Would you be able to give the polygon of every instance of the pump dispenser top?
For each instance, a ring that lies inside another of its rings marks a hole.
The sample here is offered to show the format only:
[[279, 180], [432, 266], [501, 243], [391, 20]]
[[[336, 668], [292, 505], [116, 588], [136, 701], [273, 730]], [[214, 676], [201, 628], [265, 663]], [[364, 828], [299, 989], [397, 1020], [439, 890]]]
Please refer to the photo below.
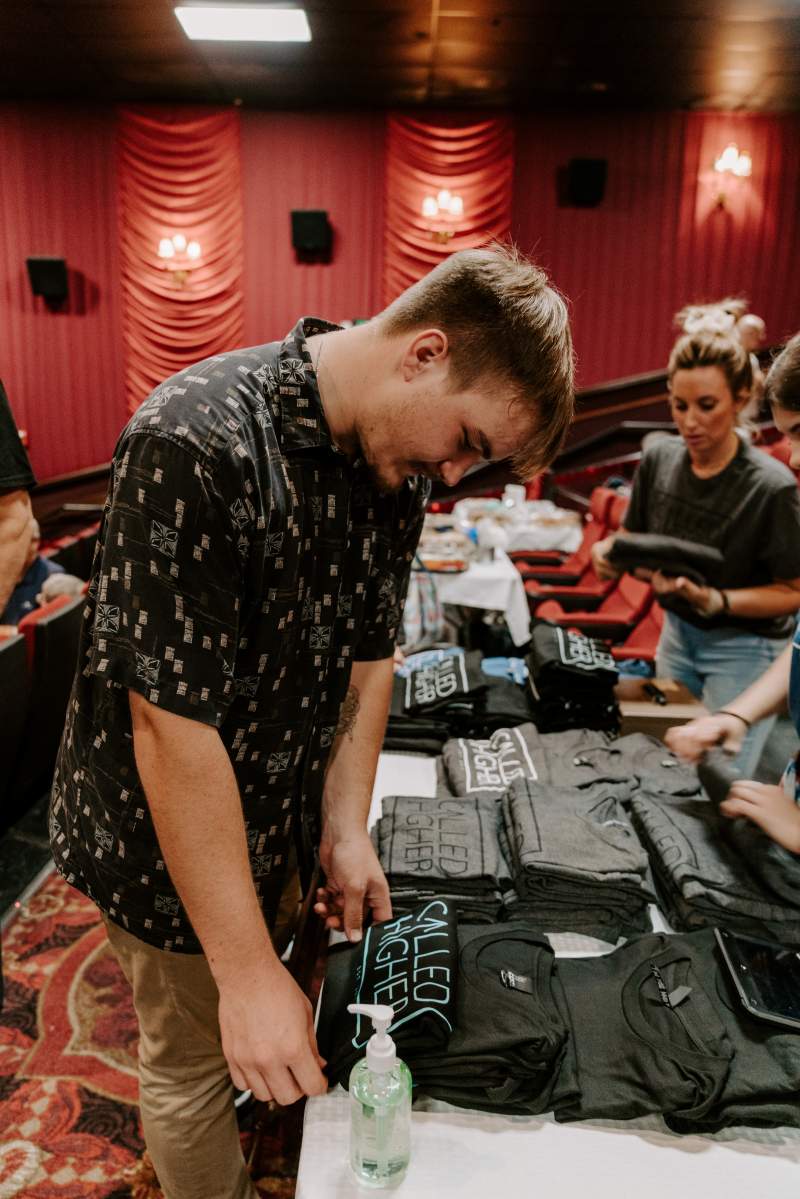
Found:
[[394, 1017], [394, 1011], [391, 1006], [376, 1004], [348, 1004], [348, 1013], [368, 1016], [372, 1021], [375, 1031], [367, 1043], [366, 1052], [367, 1068], [374, 1073], [386, 1073], [394, 1067], [397, 1061], [397, 1056], [394, 1042], [387, 1031]]

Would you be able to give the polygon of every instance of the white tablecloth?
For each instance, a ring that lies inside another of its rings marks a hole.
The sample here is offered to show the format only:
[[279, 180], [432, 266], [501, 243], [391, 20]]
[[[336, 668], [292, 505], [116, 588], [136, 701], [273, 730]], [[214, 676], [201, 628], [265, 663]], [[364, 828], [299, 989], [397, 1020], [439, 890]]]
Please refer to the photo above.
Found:
[[[557, 1125], [551, 1117], [510, 1117], [462, 1110], [429, 1100], [424, 1111], [413, 1110], [411, 1164], [404, 1180], [393, 1193], [404, 1199], [439, 1199], [445, 1195], [466, 1199], [749, 1199], [796, 1199], [800, 1191], [800, 1130], [728, 1130], [713, 1137], [673, 1135], [657, 1117], [635, 1121]], [[348, 1170], [349, 1096], [339, 1087], [328, 1095], [307, 1102], [302, 1150], [295, 1199], [364, 1199], [365, 1193]]]
[[[412, 1156], [408, 1174], [393, 1193], [404, 1199], [436, 1199], [448, 1195], [464, 1199], [667, 1199], [797, 1199], [800, 1194], [800, 1129], [730, 1129], [713, 1136], [679, 1136], [669, 1131], [659, 1116], [632, 1121], [582, 1122], [558, 1126], [552, 1117], [510, 1117], [466, 1110], [425, 1099], [412, 1112]], [[363, 1199], [367, 1192], [356, 1183], [349, 1170], [349, 1095], [341, 1088], [307, 1101], [295, 1199]], [[409, 755], [381, 754], [370, 814], [370, 825], [378, 818], [384, 794], [435, 794], [435, 759]], [[575, 934], [551, 936], [556, 954], [582, 955], [611, 947]], [[654, 927], [666, 927], [655, 910]]]
[[440, 602], [502, 612], [515, 645], [521, 645], [528, 641], [530, 634], [530, 619], [528, 602], [520, 574], [506, 554], [498, 549], [496, 558], [493, 562], [471, 564], [467, 570], [459, 574], [433, 574]]

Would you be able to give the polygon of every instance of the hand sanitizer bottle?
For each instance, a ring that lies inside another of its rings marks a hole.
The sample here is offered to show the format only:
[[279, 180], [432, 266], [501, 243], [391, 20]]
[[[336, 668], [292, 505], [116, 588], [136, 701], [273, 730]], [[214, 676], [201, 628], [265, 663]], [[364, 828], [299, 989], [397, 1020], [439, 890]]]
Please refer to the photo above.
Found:
[[371, 1017], [375, 1031], [367, 1045], [365, 1058], [356, 1063], [350, 1074], [351, 1120], [350, 1160], [353, 1172], [361, 1184], [377, 1188], [393, 1186], [400, 1182], [406, 1172], [410, 1155], [411, 1094], [412, 1084], [410, 1072], [406, 1064], [397, 1058], [394, 1042], [388, 1035], [387, 1030], [394, 1016], [393, 1007], [386, 1005], [350, 1004], [347, 1011]]

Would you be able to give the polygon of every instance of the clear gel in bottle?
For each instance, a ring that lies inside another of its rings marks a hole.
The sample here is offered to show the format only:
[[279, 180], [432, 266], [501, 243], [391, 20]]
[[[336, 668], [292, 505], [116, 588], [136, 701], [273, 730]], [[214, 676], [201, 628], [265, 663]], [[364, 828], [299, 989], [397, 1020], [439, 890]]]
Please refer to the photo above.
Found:
[[366, 1056], [353, 1067], [349, 1080], [351, 1115], [350, 1154], [351, 1167], [360, 1184], [376, 1188], [392, 1187], [401, 1181], [408, 1166], [410, 1154], [411, 1100], [412, 1081], [409, 1069], [397, 1056], [395, 1046], [387, 1031], [395, 1012], [389, 1005], [350, 1004], [347, 1011], [366, 1015], [372, 1020], [375, 1030], [367, 1045]]

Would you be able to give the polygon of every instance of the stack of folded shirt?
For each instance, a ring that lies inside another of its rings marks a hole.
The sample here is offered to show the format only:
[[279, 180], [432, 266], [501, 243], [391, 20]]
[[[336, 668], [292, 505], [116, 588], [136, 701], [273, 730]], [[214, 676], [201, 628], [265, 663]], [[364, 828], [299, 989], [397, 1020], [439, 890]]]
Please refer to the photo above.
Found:
[[708, 947], [692, 945], [694, 937], [653, 934], [635, 939], [607, 955], [557, 960], [557, 973], [570, 1036], [562, 1070], [562, 1092], [571, 1075], [573, 1096], [554, 1103], [555, 1117], [559, 1123], [585, 1119], [628, 1119], [659, 1113], [702, 1119], [719, 1100], [730, 1074], [734, 1048], [726, 1026], [729, 1014], [706, 983], [708, 973], [698, 962]]
[[395, 1010], [391, 1030], [400, 1057], [410, 1065], [417, 1057], [447, 1043], [455, 1025], [458, 952], [455, 910], [443, 898], [423, 903], [409, 913], [369, 927], [359, 945], [344, 943], [333, 948], [329, 954], [316, 1031], [319, 1049], [326, 1062], [325, 1071], [330, 1081], [346, 1084], [353, 1065], [363, 1056], [373, 1029], [370, 1019], [347, 1012], [348, 1003], [388, 1004]]
[[481, 670], [481, 653], [473, 652], [444, 654], [437, 660], [426, 657], [426, 661], [410, 670], [406, 668], [395, 676], [390, 712], [384, 744], [384, 749], [437, 753], [448, 736], [489, 732], [500, 727], [522, 723], [531, 719], [532, 705], [527, 688], [508, 678], [486, 674]]
[[327, 1061], [326, 1072], [331, 1081], [347, 1084], [351, 1066], [362, 1056], [372, 1030], [369, 1022], [347, 1013], [347, 1003], [391, 1003], [396, 1014], [389, 1031], [419, 1090], [461, 1106], [490, 1111], [540, 1113], [574, 1098], [571, 1075], [566, 1088], [560, 1086], [560, 1067], [567, 1039], [562, 1005], [556, 1000], [553, 951], [542, 936], [521, 925], [467, 926], [454, 923], [452, 911], [444, 901], [437, 900], [368, 930], [362, 945], [337, 946], [329, 955], [317, 1029], [319, 1049]]
[[373, 829], [372, 836], [390, 888], [393, 910], [404, 911], [417, 907], [422, 900], [436, 896], [445, 898], [462, 921], [491, 922], [497, 919], [505, 895], [510, 889], [510, 876], [500, 848], [498, 833], [500, 809], [496, 799], [478, 797], [415, 797], [399, 796], [383, 798], [383, 814]]
[[529, 683], [534, 702], [534, 721], [541, 732], [552, 732], [572, 728], [592, 728], [616, 732], [619, 727], [619, 711], [613, 691], [618, 675], [613, 658], [603, 642], [579, 632], [565, 629], [546, 621], [534, 621], [531, 637], [531, 649], [526, 661], [529, 669]]
[[544, 937], [516, 921], [484, 927], [458, 925], [459, 954], [455, 1025], [448, 1041], [417, 1057], [411, 1066], [413, 1078], [420, 1091], [455, 1105], [493, 1112], [539, 1114], [575, 1100], [575, 1075], [562, 1076], [561, 1065], [566, 1050], [567, 1030], [562, 1005], [558, 1000], [553, 951]]
[[630, 787], [612, 782], [594, 783], [579, 790], [517, 778], [502, 796], [504, 830], [510, 854], [516, 898], [506, 904], [506, 914], [513, 919], [527, 919], [546, 932], [575, 931], [610, 941], [651, 930], [647, 904], [656, 899], [649, 881], [648, 858], [621, 804], [630, 794]]
[[666, 795], [646, 785], [631, 800], [632, 819], [649, 854], [665, 913], [674, 928], [687, 929], [718, 925], [748, 935], [777, 940], [789, 944], [800, 944], [800, 904], [787, 900], [755, 873], [747, 859], [728, 843], [714, 806], [703, 796]]
[[455, 731], [471, 730], [485, 709], [485, 697], [489, 680], [480, 670], [480, 653], [450, 654], [395, 676], [384, 748], [438, 753], [447, 737]]
[[631, 785], [646, 780], [656, 783], [659, 789], [672, 793], [696, 793], [700, 787], [694, 768], [684, 765], [660, 742], [645, 734], [633, 734], [612, 740], [605, 732], [589, 729], [570, 729], [555, 733], [540, 733], [533, 723], [525, 723], [513, 728], [501, 728], [486, 738], [452, 738], [442, 748], [442, 760], [450, 790], [455, 794], [485, 793], [499, 795], [518, 777], [572, 787], [583, 787], [597, 781], [627, 782]]
[[800, 1127], [800, 1036], [792, 1029], [754, 1017], [742, 1005], [711, 929], [679, 935], [655, 934], [639, 938], [607, 955], [557, 961], [557, 995], [570, 1033], [554, 1103], [556, 1121], [562, 1122], [585, 1119], [628, 1119], [662, 1112], [669, 1127], [679, 1133], [711, 1133], [732, 1125]]

